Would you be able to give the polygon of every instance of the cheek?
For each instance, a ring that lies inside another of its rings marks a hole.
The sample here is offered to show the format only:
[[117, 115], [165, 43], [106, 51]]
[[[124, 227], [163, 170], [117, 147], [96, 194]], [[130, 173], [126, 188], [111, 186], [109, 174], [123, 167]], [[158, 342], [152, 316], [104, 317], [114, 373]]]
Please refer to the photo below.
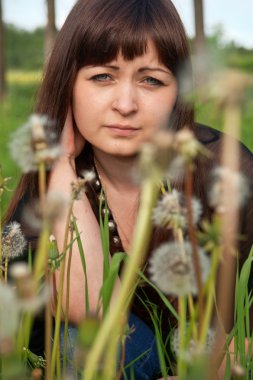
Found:
[[[85, 95], [85, 91], [83, 91], [79, 88], [75, 88], [73, 92], [72, 103], [72, 110], [75, 123], [79, 131], [83, 134], [89, 124], [89, 120], [92, 119], [93, 108], [92, 103], [89, 96]], [[83, 96], [79, 94], [84, 94]]]
[[160, 103], [158, 103], [156, 108], [154, 109], [153, 107], [153, 112], [150, 112], [150, 117], [152, 121], [152, 126], [155, 130], [167, 128], [173, 108], [175, 103], [171, 98], [169, 102], [164, 102], [164, 98]]

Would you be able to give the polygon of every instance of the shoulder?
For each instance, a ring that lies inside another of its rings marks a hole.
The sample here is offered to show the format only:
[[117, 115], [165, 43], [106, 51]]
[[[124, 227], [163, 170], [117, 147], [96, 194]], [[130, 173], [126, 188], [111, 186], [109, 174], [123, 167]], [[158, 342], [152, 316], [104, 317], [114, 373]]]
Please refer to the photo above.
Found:
[[205, 145], [207, 145], [211, 143], [220, 141], [223, 134], [219, 131], [209, 126], [204, 125], [199, 123], [195, 123], [195, 132], [196, 136], [201, 143]]
[[[244, 262], [253, 244], [253, 229], [252, 225], [253, 215], [253, 155], [247, 147], [238, 140], [240, 154], [239, 159], [239, 163], [240, 173], [244, 175], [245, 181], [245, 186], [247, 183], [248, 189], [248, 194], [240, 213], [240, 235], [243, 237], [239, 244], [240, 258], [240, 266]], [[203, 178], [207, 179], [213, 168], [221, 164], [222, 144], [224, 135], [225, 134], [212, 128], [201, 124], [195, 124], [195, 134], [199, 141], [212, 153], [212, 157], [210, 160], [206, 160], [203, 165]], [[232, 141], [234, 141], [233, 137], [227, 135], [226, 137]], [[236, 153], [231, 149], [231, 158]], [[251, 288], [253, 288], [253, 275], [252, 280]]]
[[[213, 128], [202, 124], [196, 123], [195, 126], [195, 134], [198, 140], [209, 150], [213, 153], [213, 164], [219, 164], [220, 162], [222, 150], [222, 144], [224, 133]], [[242, 142], [238, 141], [240, 149], [240, 167], [241, 171], [247, 174], [251, 173], [253, 176], [253, 154]], [[226, 135], [226, 137], [232, 141], [233, 137]], [[235, 154], [231, 150], [231, 155]]]

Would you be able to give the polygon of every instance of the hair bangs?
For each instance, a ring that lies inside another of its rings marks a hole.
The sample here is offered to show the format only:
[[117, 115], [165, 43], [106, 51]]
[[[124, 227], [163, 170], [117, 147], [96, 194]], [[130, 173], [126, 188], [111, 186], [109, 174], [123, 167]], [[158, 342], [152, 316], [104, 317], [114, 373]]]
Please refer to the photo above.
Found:
[[[77, 61], [79, 67], [89, 64], [101, 64], [109, 62], [115, 59], [120, 52], [126, 60], [131, 60], [138, 56], [143, 55], [146, 51], [148, 40], [152, 39], [152, 16], [150, 12], [148, 1], [138, 0], [128, 0], [127, 2], [124, 0], [113, 1], [107, 0], [103, 7], [97, 10], [96, 16], [93, 8], [93, 19], [84, 30], [81, 30], [82, 36], [82, 42], [81, 47], [78, 52]], [[112, 17], [113, 14], [118, 17]]]

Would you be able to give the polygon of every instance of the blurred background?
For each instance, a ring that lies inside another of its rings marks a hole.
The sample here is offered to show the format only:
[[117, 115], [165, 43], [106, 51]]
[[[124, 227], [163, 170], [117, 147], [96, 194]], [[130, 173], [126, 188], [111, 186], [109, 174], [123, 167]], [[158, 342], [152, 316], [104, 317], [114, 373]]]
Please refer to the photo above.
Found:
[[[19, 170], [9, 156], [8, 144], [12, 132], [26, 121], [29, 116], [33, 111], [34, 100], [40, 81], [43, 66], [52, 48], [56, 34], [76, 0], [0, 0], [0, 159], [4, 175], [13, 178], [10, 185], [13, 189], [20, 175]], [[201, 57], [203, 66], [209, 71], [231, 68], [253, 75], [253, 0], [172, 0], [182, 18], [189, 40], [193, 57], [196, 56]], [[253, 152], [253, 87], [246, 91], [243, 106], [243, 114], [241, 139], [248, 148]], [[211, 100], [202, 99], [196, 102], [196, 116], [198, 121], [218, 129], [222, 129], [222, 115]], [[11, 195], [4, 200], [5, 208]]]

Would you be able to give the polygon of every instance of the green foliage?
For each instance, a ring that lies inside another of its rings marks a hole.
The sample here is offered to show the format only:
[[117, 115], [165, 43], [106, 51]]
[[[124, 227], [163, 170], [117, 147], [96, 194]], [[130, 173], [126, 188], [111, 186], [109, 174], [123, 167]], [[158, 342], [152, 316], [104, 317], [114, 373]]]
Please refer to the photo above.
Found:
[[[8, 91], [6, 97], [0, 105], [0, 129], [1, 133], [0, 146], [0, 163], [1, 161], [4, 176], [6, 176], [13, 178], [8, 184], [9, 188], [14, 189], [18, 181], [20, 174], [20, 170], [10, 157], [8, 145], [11, 137], [11, 133], [26, 121], [28, 116], [33, 112], [34, 100], [38, 84], [38, 73], [34, 73], [34, 75], [27, 76], [24, 72], [15, 72], [14, 79], [12, 71], [7, 76], [8, 82]], [[9, 200], [11, 197], [11, 192], [7, 192], [4, 196], [3, 209], [5, 210]]]
[[8, 69], [12, 69], [35, 70], [40, 69], [43, 65], [43, 58], [44, 31], [41, 27], [31, 32], [19, 29], [12, 25], [5, 25], [5, 37], [6, 65]]

